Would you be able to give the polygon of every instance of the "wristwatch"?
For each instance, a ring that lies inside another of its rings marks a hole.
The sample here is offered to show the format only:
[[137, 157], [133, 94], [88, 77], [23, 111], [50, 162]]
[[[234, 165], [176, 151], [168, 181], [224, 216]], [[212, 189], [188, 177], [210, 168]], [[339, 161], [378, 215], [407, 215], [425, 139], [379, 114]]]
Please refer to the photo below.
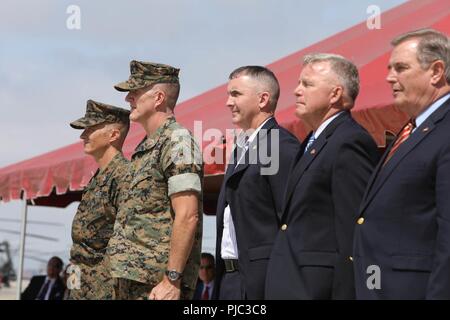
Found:
[[175, 270], [166, 270], [165, 273], [169, 280], [173, 282], [178, 280], [182, 277], [182, 273], [179, 272]]

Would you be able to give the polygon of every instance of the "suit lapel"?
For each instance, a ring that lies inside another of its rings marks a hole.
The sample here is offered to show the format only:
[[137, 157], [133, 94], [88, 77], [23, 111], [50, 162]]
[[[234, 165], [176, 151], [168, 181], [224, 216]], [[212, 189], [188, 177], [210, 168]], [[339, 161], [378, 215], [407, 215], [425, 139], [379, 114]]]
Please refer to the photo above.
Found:
[[299, 169], [297, 170], [299, 166], [300, 160], [304, 153], [307, 144], [310, 137], [313, 133], [314, 132], [310, 132], [303, 141], [299, 150], [291, 166], [290, 171], [288, 182], [284, 198], [283, 205], [281, 212], [281, 216], [282, 216], [286, 208], [287, 207], [293, 191], [299, 178]]
[[[288, 186], [286, 194], [286, 200], [285, 202], [286, 206], [289, 202], [295, 190], [296, 185], [297, 185], [304, 173], [309, 167], [313, 160], [316, 158], [327, 142], [327, 139], [322, 133], [317, 140], [312, 144], [307, 152], [302, 155], [299, 160], [295, 166], [291, 175], [289, 179]], [[304, 148], [302, 148], [300, 152], [304, 152]]]
[[[217, 220], [219, 226], [219, 223], [222, 228], [218, 230], [222, 230], [223, 226], [223, 222], [224, 210], [226, 206], [226, 186], [227, 182], [230, 177], [232, 172], [234, 169], [234, 164], [228, 164], [227, 167], [222, 184], [217, 206], [218, 209], [216, 213], [217, 215]], [[231, 155], [233, 158], [234, 154], [234, 150]]]
[[[394, 144], [396, 139], [394, 139], [389, 145], [384, 152], [381, 158], [375, 168], [367, 184], [365, 192], [362, 199], [363, 199], [361, 205], [361, 212], [368, 196], [379, 173], [383, 166], [384, 161], [385, 162], [386, 158]], [[403, 130], [404, 126], [403, 126], [399, 133]]]
[[237, 156], [237, 149], [236, 144], [230, 156], [234, 161], [232, 162], [230, 161], [227, 166], [227, 169], [224, 176], [224, 184], [225, 186], [227, 182], [232, 175], [234, 171], [236, 166], [236, 162], [238, 161]]
[[[232, 173], [234, 170], [234, 168], [235, 164], [233, 163], [234, 164], [229, 164], [227, 165], [227, 169], [225, 173], [224, 179], [225, 183], [226, 183], [226, 182], [232, 174]], [[230, 156], [234, 156], [235, 151], [232, 152], [234, 153]]]
[[386, 150], [382, 158], [378, 164], [375, 172], [366, 191], [361, 209], [361, 215], [368, 205], [381, 188], [382, 186], [393, 172], [394, 170], [411, 151], [435, 128], [437, 124], [446, 114], [448, 112], [450, 103], [446, 102], [432, 114], [417, 128], [405, 142], [403, 142], [387, 163], [383, 167], [383, 164], [388, 154], [394, 143]]
[[312, 133], [312, 131], [305, 139], [296, 158], [299, 159], [296, 163], [291, 174], [288, 182], [288, 186], [286, 192], [285, 205], [282, 212], [284, 214], [287, 208], [296, 186], [300, 180], [304, 173], [309, 167], [313, 161], [320, 153], [324, 148], [328, 141], [330, 136], [333, 134], [336, 129], [342, 122], [350, 117], [349, 112], [344, 112], [331, 122], [319, 136], [317, 140], [316, 139], [305, 154], [304, 151], [308, 140]]

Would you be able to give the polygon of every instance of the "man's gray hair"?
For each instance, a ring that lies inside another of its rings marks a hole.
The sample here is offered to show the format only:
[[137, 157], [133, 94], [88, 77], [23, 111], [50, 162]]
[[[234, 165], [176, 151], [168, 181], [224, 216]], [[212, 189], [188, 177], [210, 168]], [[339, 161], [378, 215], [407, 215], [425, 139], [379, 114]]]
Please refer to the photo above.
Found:
[[334, 72], [343, 88], [345, 93], [351, 98], [354, 104], [359, 92], [359, 76], [357, 67], [353, 63], [342, 56], [336, 54], [320, 53], [315, 54], [311, 54], [303, 56], [303, 66], [320, 62], [329, 62], [332, 71]]
[[436, 30], [428, 28], [413, 31], [397, 36], [391, 43], [394, 47], [406, 41], [414, 39], [418, 39], [417, 58], [423, 69], [427, 69], [434, 61], [440, 60], [444, 62], [445, 68], [445, 76], [447, 83], [450, 83], [450, 45], [449, 38], [444, 34]]
[[276, 77], [272, 71], [265, 67], [261, 66], [244, 66], [234, 70], [229, 76], [229, 80], [237, 78], [241, 76], [248, 76], [256, 80], [265, 86], [265, 90], [268, 90], [270, 94], [269, 107], [273, 112], [276, 108], [280, 93], [280, 88], [279, 83]]

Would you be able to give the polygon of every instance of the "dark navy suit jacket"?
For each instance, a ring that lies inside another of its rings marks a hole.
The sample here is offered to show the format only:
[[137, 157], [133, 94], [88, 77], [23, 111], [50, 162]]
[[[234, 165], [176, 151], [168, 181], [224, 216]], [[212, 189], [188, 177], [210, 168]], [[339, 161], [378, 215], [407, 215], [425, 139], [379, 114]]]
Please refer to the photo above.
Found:
[[[282, 202], [285, 191], [289, 168], [300, 146], [298, 139], [285, 129], [279, 126], [274, 118], [266, 122], [257, 136], [249, 145], [249, 150], [246, 154], [246, 161], [235, 168], [235, 164], [228, 164], [218, 201], [217, 216], [216, 275], [214, 290], [214, 297], [218, 298], [222, 277], [224, 273], [224, 263], [221, 257], [221, 244], [222, 240], [224, 209], [229, 204], [236, 233], [237, 244], [239, 257], [239, 271], [241, 279], [241, 299], [264, 299], [265, 280], [267, 264], [279, 224]], [[278, 156], [278, 173], [269, 175], [261, 175], [261, 169], [271, 167], [276, 159], [275, 152]], [[257, 155], [260, 150], [262, 155], [271, 154], [273, 159], [270, 163]], [[271, 140], [278, 135], [279, 139]]]
[[[450, 299], [450, 111], [450, 100], [448, 100], [428, 117], [397, 150], [388, 162], [383, 166], [384, 159], [388, 153], [388, 149], [379, 164], [369, 184], [359, 214], [365, 220], [356, 225], [354, 249], [355, 279], [357, 298], [362, 299]], [[379, 268], [379, 289], [374, 288], [375, 278], [371, 277], [367, 286], [368, 278], [378, 272], [369, 270], [370, 265]]]
[[266, 298], [271, 299], [351, 299], [355, 297], [351, 256], [354, 225], [365, 188], [379, 157], [377, 146], [368, 132], [353, 120], [349, 112], [343, 112], [330, 122], [304, 155], [303, 152], [309, 137], [305, 139], [294, 166], [290, 174], [284, 208], [279, 227], [278, 233], [269, 264], [266, 282]]
[[[40, 292], [45, 282], [46, 276], [42, 275], [43, 276], [36, 276], [32, 277], [28, 286], [21, 295], [21, 300], [35, 300]], [[65, 287], [62, 279], [58, 277], [58, 278], [54, 284], [49, 295], [49, 300], [62, 300], [64, 295]]]

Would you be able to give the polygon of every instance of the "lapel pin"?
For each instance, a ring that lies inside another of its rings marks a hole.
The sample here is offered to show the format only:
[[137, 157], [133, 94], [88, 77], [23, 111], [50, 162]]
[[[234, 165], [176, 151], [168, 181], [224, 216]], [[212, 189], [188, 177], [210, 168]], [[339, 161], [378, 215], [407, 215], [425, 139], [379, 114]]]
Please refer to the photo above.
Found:
[[312, 149], [310, 153], [312, 155], [314, 155], [316, 153], [316, 149]]
[[429, 131], [429, 127], [425, 127], [425, 129], [424, 127], [422, 131], [425, 132]]

